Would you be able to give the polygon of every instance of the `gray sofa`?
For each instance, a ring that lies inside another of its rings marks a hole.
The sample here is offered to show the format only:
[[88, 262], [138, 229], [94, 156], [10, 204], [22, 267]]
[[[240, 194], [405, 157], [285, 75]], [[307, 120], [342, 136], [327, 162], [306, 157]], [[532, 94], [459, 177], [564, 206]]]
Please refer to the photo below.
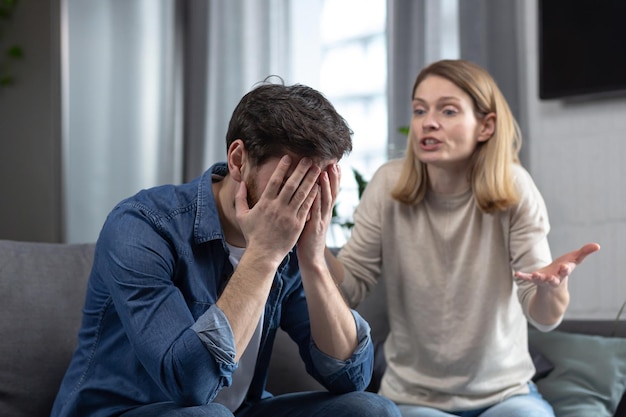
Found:
[[[24, 242], [0, 240], [0, 417], [41, 417], [48, 416], [58, 387], [75, 345], [87, 279], [90, 271], [94, 248], [94, 244], [63, 244]], [[623, 369], [624, 375], [620, 375], [608, 382], [602, 376], [600, 383], [607, 383], [611, 392], [580, 394], [574, 381], [573, 394], [565, 393], [566, 407], [558, 417], [611, 415], [616, 409], [626, 387], [626, 331], [619, 326], [620, 337], [607, 337], [614, 330], [613, 321], [576, 322], [567, 320], [554, 335], [572, 335], [583, 339], [574, 341], [577, 346], [583, 346], [588, 340], [611, 345], [599, 354], [596, 346], [591, 346], [586, 363], [599, 355], [612, 360], [605, 369], [599, 365], [598, 372], [608, 372], [613, 368]], [[293, 391], [323, 389], [315, 381], [309, 378], [299, 360], [295, 345], [282, 332], [277, 339], [267, 388], [276, 394]], [[540, 372], [538, 385], [545, 381], [546, 392], [569, 378], [574, 365], [569, 361], [566, 372], [558, 368], [563, 364], [553, 362], [568, 356], [572, 342], [568, 340], [544, 340], [539, 337], [534, 340], [545, 352], [534, 350]], [[371, 324], [373, 337], [377, 346], [377, 361], [375, 375], [369, 389], [376, 391], [384, 366], [382, 343], [387, 333], [384, 290], [381, 285], [358, 309]], [[605, 406], [607, 414], [567, 414], [577, 404], [571, 405], [572, 399], [582, 403], [594, 401], [604, 402], [599, 407]], [[615, 415], [625, 416], [624, 403]], [[575, 375], [587, 385], [586, 376]], [[555, 402], [561, 400], [555, 393]]]

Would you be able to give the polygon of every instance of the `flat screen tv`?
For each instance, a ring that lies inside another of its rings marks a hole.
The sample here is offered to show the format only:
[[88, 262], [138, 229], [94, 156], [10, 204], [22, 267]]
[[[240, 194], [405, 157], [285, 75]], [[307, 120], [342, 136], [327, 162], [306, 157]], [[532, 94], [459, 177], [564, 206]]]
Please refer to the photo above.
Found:
[[539, 58], [539, 95], [541, 99], [551, 99], [609, 93], [626, 93], [626, 0], [538, 0]]

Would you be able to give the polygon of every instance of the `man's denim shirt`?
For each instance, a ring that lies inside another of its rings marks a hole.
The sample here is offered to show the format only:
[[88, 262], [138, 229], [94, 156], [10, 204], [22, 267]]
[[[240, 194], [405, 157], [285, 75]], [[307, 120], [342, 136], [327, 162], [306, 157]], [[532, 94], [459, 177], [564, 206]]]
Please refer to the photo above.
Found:
[[[111, 415], [142, 404], [169, 401], [182, 405], [197, 405], [210, 402], [224, 386], [230, 385], [232, 372], [236, 369], [234, 339], [228, 320], [215, 303], [234, 269], [230, 264], [211, 184], [227, 174], [226, 164], [218, 163], [192, 182], [178, 186], [162, 186], [143, 191], [117, 205], [109, 215], [98, 239], [93, 267], [89, 281], [78, 345], [63, 381], [51, 416], [86, 415]], [[315, 347], [311, 338], [308, 312], [295, 250], [280, 263], [265, 308], [262, 338], [255, 373], [246, 402], [254, 402], [270, 394], [264, 390], [273, 342], [279, 325], [296, 341], [308, 371], [331, 392], [338, 393], [365, 389], [370, 380], [373, 363], [373, 350], [367, 322], [354, 311], [359, 343], [353, 355], [346, 362], [330, 358]]]

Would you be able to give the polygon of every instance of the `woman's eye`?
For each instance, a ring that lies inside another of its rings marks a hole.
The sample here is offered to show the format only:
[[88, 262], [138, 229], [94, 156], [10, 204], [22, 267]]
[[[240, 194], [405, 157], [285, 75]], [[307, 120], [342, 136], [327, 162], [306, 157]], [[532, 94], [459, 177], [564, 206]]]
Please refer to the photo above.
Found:
[[452, 116], [458, 113], [457, 112], [455, 109], [451, 108], [446, 108], [444, 109], [443, 110], [443, 114], [447, 115], [448, 116]]
[[425, 114], [425, 110], [420, 108], [416, 108], [418, 109], [414, 109], [413, 111], [415, 115], [421, 115]]

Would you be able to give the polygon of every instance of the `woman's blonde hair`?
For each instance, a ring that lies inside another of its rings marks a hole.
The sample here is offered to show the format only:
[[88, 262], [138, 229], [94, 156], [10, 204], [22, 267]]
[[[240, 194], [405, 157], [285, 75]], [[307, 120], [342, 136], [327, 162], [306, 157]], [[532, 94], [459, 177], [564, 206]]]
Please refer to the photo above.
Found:
[[[422, 81], [430, 76], [438, 76], [449, 80], [471, 97], [476, 117], [480, 119], [491, 113], [495, 113], [495, 129], [491, 138], [484, 142], [479, 142], [471, 158], [468, 175], [476, 203], [483, 212], [491, 213], [505, 209], [518, 202], [519, 194], [512, 177], [512, 164], [519, 163], [519, 150], [521, 146], [521, 135], [519, 127], [502, 93], [489, 73], [476, 64], [465, 60], [442, 60], [433, 63], [423, 69], [418, 75], [413, 87], [411, 98]], [[428, 174], [425, 165], [416, 158], [409, 139], [405, 153], [405, 159], [399, 179], [392, 191], [392, 197], [401, 202], [409, 204], [418, 204], [424, 198], [428, 183]]]

